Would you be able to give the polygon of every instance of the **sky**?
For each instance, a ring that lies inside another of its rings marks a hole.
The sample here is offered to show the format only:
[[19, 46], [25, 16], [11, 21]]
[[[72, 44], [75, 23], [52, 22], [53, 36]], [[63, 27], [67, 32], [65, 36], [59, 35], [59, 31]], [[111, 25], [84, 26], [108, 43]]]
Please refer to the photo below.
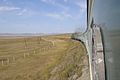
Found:
[[85, 31], [86, 27], [86, 0], [0, 0], [0, 33], [68, 33], [73, 32], [78, 28], [80, 28], [81, 31]]

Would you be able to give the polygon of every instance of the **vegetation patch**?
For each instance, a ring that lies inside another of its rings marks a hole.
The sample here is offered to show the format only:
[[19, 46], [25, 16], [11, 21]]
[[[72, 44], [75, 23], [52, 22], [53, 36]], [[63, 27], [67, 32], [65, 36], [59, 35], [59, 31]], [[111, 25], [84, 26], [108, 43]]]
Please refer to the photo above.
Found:
[[77, 80], [82, 74], [83, 73], [82, 70], [84, 67], [84, 65], [87, 65], [88, 68], [88, 63], [83, 63], [83, 60], [86, 59], [86, 52], [85, 48], [82, 43], [79, 42], [74, 40], [70, 39], [70, 36], [62, 34], [62, 35], [47, 36], [39, 37], [23, 38], [15, 39], [1, 39], [0, 42], [0, 80]]

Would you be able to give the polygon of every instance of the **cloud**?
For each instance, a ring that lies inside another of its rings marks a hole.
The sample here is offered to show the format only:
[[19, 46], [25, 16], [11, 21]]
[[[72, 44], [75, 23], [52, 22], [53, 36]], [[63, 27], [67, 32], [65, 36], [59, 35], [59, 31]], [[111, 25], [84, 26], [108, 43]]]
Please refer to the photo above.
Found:
[[82, 12], [86, 11], [87, 7], [86, 4], [86, 0], [78, 0], [74, 3], [80, 8], [81, 13]]
[[57, 3], [56, 2], [55, 6], [59, 7], [65, 10], [68, 10], [70, 8], [67, 6], [65, 6], [61, 4]]
[[40, 0], [45, 3], [49, 3], [54, 4], [55, 2], [55, 0]]
[[[58, 3], [56, 0], [41, 0], [42, 2], [53, 5], [54, 6], [61, 8], [65, 10], [68, 10], [68, 7], [63, 5], [63, 4]], [[67, 0], [63, 0], [66, 2], [67, 2]]]
[[27, 11], [27, 9], [24, 9], [20, 11], [17, 15], [21, 15], [20, 16], [26, 13]]
[[55, 19], [62, 20], [70, 18], [73, 18], [72, 15], [69, 14], [65, 12], [61, 12], [63, 13], [47, 13], [46, 16], [50, 17]]
[[0, 6], [0, 12], [8, 12], [6, 13], [15, 11], [17, 12], [13, 13], [13, 14], [21, 16], [24, 15], [28, 15], [29, 16], [35, 14], [35, 12], [33, 11], [31, 11], [25, 8], [22, 8], [10, 6]]
[[62, 12], [61, 15], [66, 18], [72, 18], [74, 17], [70, 14], [66, 12]]
[[11, 6], [13, 7], [9, 6], [0, 6], [0, 12], [4, 12], [9, 11], [19, 10], [21, 8], [15, 7]]
[[33, 10], [26, 8], [22, 8], [24, 9], [20, 9], [16, 15], [21, 16], [29, 16], [40, 15], [41, 13], [41, 12]]
[[3, 0], [3, 2], [6, 2], [8, 0]]
[[49, 13], [47, 14], [46, 15], [46, 16], [57, 19], [61, 20], [62, 18], [63, 17], [59, 14], [53, 13]]
[[64, 2], [68, 2], [68, 0], [64, 0]]

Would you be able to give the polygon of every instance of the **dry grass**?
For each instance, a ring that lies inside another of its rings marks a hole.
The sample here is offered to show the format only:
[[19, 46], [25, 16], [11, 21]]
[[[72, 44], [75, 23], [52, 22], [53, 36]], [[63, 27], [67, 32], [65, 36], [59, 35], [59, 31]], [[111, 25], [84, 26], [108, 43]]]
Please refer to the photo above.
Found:
[[[86, 65], [88, 68], [87, 58], [86, 58], [86, 62], [84, 62], [84, 59], [86, 56], [86, 52], [84, 47], [80, 42], [71, 40], [68, 35], [57, 35], [53, 36], [48, 36], [40, 38], [40, 37], [23, 38], [15, 39], [0, 39], [0, 80], [76, 80], [83, 74], [82, 70]], [[73, 76], [77, 75], [76, 76], [76, 77]]]

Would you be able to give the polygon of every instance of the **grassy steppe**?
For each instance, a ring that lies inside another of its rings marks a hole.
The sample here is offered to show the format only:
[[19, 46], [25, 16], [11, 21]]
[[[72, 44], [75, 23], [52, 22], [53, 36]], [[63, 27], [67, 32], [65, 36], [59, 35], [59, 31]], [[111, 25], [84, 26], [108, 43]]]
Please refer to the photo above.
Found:
[[52, 36], [34, 37], [24, 38], [4, 39], [0, 39], [0, 80], [82, 80], [88, 80], [89, 78], [88, 61], [85, 48], [82, 43], [81, 43], [77, 41], [71, 40], [69, 35], [56, 35]]

